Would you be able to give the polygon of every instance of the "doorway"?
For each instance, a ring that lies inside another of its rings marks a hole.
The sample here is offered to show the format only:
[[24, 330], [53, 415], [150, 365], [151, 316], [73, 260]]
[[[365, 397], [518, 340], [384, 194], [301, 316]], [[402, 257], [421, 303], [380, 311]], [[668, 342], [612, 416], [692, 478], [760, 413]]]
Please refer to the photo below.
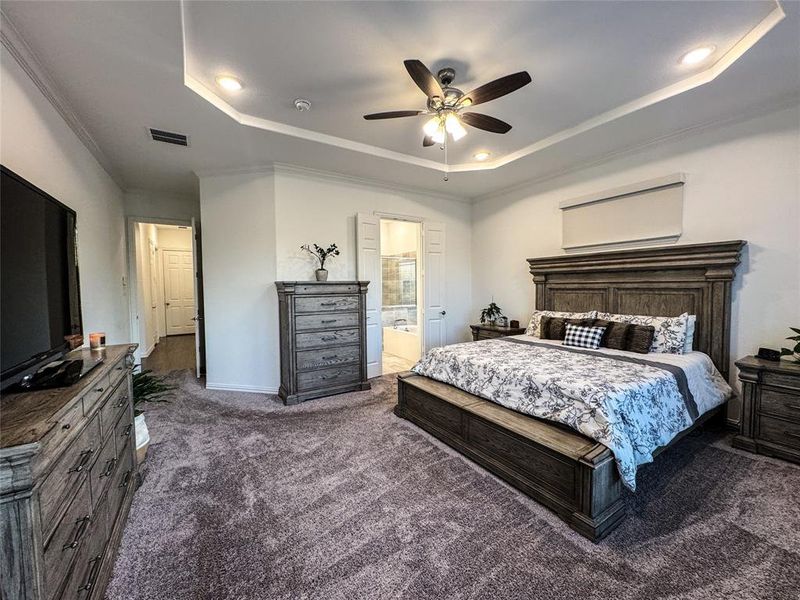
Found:
[[132, 219], [129, 223], [129, 245], [131, 325], [132, 337], [139, 345], [135, 357], [142, 368], [160, 372], [187, 369], [195, 370], [198, 378], [202, 370], [202, 300], [199, 293], [200, 260], [198, 232], [194, 223], [186, 224], [150, 222]]
[[421, 253], [421, 223], [382, 218], [380, 224], [381, 294], [382, 360], [382, 372], [385, 374], [408, 371], [421, 357], [422, 340], [420, 333], [422, 299], [421, 272], [419, 265]]
[[[355, 221], [356, 226], [357, 276], [359, 280], [370, 282], [365, 299], [366, 327], [366, 353], [368, 378], [384, 375], [383, 353], [384, 326], [395, 330], [395, 319], [405, 318], [408, 326], [408, 316], [390, 316], [388, 310], [385, 317], [382, 282], [384, 278], [382, 256], [384, 252], [381, 241], [382, 221], [389, 223], [406, 223], [415, 229], [404, 230], [408, 236], [417, 240], [415, 262], [416, 312], [417, 330], [401, 333], [416, 334], [418, 352], [408, 355], [402, 363], [391, 361], [385, 366], [392, 372], [407, 365], [412, 358], [447, 343], [446, 278], [446, 245], [445, 224], [412, 216], [375, 213], [357, 213]], [[385, 250], [387, 258], [396, 255], [397, 247], [389, 246]], [[404, 272], [409, 283], [412, 279], [409, 273], [411, 266], [406, 265]], [[390, 342], [388, 354], [403, 357], [391, 350], [396, 347]], [[404, 252], [411, 252], [412, 246], [406, 244]], [[405, 306], [405, 313], [411, 312], [413, 317], [414, 311]], [[402, 321], [398, 321], [396, 329], [402, 328]], [[398, 257], [398, 262], [412, 257]], [[401, 265], [397, 264], [398, 280]]]

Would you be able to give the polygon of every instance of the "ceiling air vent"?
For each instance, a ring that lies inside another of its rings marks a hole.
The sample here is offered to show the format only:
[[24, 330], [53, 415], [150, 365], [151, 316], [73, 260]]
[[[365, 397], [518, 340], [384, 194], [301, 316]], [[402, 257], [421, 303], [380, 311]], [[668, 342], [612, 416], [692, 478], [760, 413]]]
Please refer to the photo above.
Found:
[[152, 128], [149, 129], [152, 139], [155, 141], [184, 146], [188, 146], [188, 139], [186, 135]]

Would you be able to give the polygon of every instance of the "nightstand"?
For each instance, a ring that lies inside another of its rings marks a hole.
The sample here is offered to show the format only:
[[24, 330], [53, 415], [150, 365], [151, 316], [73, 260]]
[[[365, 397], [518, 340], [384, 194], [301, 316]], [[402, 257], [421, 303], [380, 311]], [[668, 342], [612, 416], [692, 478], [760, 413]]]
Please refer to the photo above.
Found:
[[517, 327], [513, 328], [509, 327], [503, 327], [485, 324], [479, 324], [477, 325], [469, 325], [472, 331], [473, 341], [503, 337], [523, 334], [527, 329], [524, 327]]
[[742, 402], [740, 424], [740, 433], [734, 437], [733, 443], [735, 447], [800, 463], [800, 365], [787, 361], [768, 361], [749, 356], [735, 362], [740, 371], [739, 378], [742, 385]]

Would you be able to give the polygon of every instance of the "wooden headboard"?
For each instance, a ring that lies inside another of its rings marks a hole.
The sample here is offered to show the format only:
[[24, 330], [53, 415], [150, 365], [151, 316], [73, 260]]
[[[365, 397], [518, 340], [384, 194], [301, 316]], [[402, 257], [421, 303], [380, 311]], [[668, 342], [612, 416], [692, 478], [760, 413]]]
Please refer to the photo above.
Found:
[[707, 353], [724, 377], [728, 379], [731, 299], [731, 286], [745, 241], [732, 241], [580, 254], [528, 259], [536, 290], [536, 310], [584, 311], [595, 310], [614, 313], [660, 316], [676, 316], [686, 312], [697, 315], [693, 349]]

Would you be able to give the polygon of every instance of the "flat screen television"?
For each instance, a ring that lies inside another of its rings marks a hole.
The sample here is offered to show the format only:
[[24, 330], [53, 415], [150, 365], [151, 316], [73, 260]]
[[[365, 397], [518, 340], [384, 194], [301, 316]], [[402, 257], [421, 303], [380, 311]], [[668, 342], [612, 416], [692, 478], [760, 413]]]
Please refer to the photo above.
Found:
[[45, 364], [62, 356], [69, 347], [65, 337], [82, 333], [76, 238], [76, 212], [5, 167], [0, 167], [0, 389], [6, 389]]

